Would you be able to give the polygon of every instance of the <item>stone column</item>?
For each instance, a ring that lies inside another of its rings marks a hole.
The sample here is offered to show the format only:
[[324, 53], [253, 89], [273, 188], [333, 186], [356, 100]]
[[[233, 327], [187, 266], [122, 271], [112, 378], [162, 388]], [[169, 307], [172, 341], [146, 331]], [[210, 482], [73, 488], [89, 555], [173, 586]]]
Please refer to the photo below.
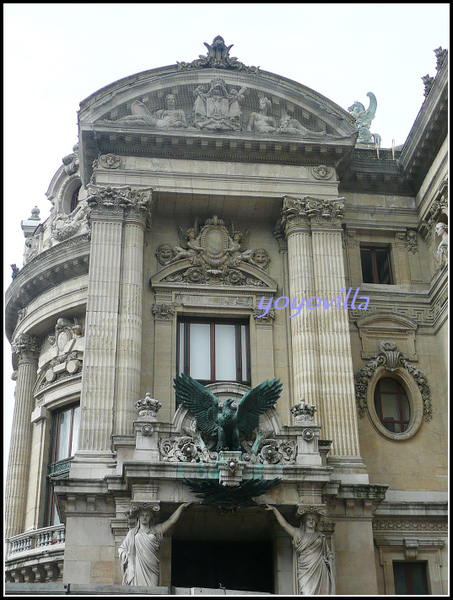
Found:
[[319, 200], [311, 202], [311, 221], [315, 285], [317, 300], [313, 302], [313, 306], [320, 300], [320, 306], [316, 309], [319, 341], [319, 362], [323, 402], [321, 421], [323, 438], [333, 440], [331, 455], [359, 456], [359, 449], [353, 366], [349, 327], [348, 309], [343, 307], [347, 290], [343, 251], [341, 221], [344, 209], [343, 198], [332, 200]]
[[133, 422], [136, 417], [134, 402], [138, 401], [140, 397], [142, 348], [142, 321], [144, 278], [144, 233], [150, 214], [150, 208], [152, 193], [151, 188], [137, 192], [132, 191], [133, 205], [126, 209], [125, 213], [123, 234], [122, 273], [121, 277], [118, 328], [118, 337], [114, 423], [114, 433], [120, 435], [133, 435]]
[[[309, 216], [306, 207], [307, 199], [296, 199], [285, 196], [283, 201], [282, 214], [282, 224], [287, 240], [288, 250], [289, 291], [290, 303], [296, 298], [296, 305], [307, 300], [315, 294], [314, 271], [312, 245]], [[291, 317], [291, 331], [293, 366], [293, 400], [297, 402], [303, 399], [308, 403], [317, 406], [321, 413], [321, 398], [319, 363], [319, 349], [317, 329], [317, 316], [315, 310], [308, 310], [304, 308], [296, 315], [296, 310], [291, 310], [289, 314], [295, 315]]]
[[129, 202], [131, 187], [112, 188], [89, 185], [87, 202], [91, 210], [90, 216], [91, 228], [91, 247], [86, 314], [84, 364], [82, 383], [80, 435], [80, 453], [89, 452], [111, 452], [111, 437], [113, 426], [116, 357], [117, 353], [120, 287], [121, 277], [121, 257], [123, 238], [123, 228], [124, 208]]
[[10, 537], [23, 532], [28, 489], [28, 481], [31, 453], [32, 427], [31, 416], [34, 406], [33, 388], [36, 382], [39, 351], [40, 347], [38, 337], [22, 334], [12, 343], [13, 351], [18, 357], [18, 364], [15, 394], [15, 401], [8, 468], [5, 493], [5, 537]]

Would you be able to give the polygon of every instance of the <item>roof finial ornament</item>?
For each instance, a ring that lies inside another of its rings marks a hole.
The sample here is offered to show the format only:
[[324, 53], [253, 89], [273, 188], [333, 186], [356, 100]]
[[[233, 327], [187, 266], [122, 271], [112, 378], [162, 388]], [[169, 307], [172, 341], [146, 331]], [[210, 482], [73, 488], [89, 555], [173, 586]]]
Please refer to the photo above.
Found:
[[184, 62], [177, 62], [178, 70], [184, 70], [202, 68], [214, 68], [238, 70], [258, 74], [259, 72], [259, 67], [248, 67], [242, 63], [235, 57], [230, 57], [229, 53], [234, 44], [226, 46], [224, 39], [219, 35], [214, 38], [212, 44], [204, 43], [208, 51], [207, 56], [199, 55], [199, 58], [190, 63]]

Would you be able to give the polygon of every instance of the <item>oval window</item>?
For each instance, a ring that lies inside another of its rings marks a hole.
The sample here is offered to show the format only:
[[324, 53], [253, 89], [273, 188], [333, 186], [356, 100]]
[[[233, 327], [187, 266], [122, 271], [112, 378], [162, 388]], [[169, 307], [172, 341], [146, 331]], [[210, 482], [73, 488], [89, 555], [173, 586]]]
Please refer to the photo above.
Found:
[[376, 412], [379, 419], [385, 429], [392, 433], [402, 433], [406, 431], [409, 425], [411, 415], [410, 404], [406, 393], [402, 385], [396, 380], [392, 378], [382, 378], [377, 382], [374, 394], [374, 403]]

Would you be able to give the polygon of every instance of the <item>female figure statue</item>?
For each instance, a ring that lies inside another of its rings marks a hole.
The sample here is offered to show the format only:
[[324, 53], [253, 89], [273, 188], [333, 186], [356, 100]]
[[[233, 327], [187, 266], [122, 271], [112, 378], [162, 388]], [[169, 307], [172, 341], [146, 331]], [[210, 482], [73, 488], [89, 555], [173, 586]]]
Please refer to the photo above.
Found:
[[291, 536], [297, 556], [298, 578], [298, 594], [303, 595], [335, 595], [335, 590], [332, 566], [333, 554], [328, 548], [326, 536], [317, 531], [317, 527], [319, 520], [319, 514], [312, 512], [307, 512], [302, 516], [300, 528], [294, 527], [288, 523], [277, 509], [273, 506], [266, 505], [266, 510], [272, 510], [275, 515], [280, 526]]
[[136, 527], [130, 530], [118, 550], [121, 562], [123, 577], [122, 585], [139, 586], [158, 586], [159, 572], [159, 566], [158, 551], [164, 534], [170, 527], [176, 523], [184, 509], [192, 503], [188, 502], [180, 505], [168, 520], [160, 524], [152, 525], [152, 511], [148, 509], [143, 509], [139, 511]]

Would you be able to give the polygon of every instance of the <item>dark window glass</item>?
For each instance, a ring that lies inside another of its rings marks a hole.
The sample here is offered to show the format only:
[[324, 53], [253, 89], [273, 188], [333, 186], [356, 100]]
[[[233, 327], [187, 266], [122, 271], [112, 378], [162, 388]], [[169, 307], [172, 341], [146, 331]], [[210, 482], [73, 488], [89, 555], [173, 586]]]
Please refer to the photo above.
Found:
[[402, 433], [407, 429], [410, 419], [410, 407], [408, 399], [404, 389], [399, 382], [392, 378], [383, 378], [378, 381], [375, 389], [374, 396], [375, 408], [378, 416], [381, 422], [387, 430], [393, 433]]
[[247, 322], [226, 320], [190, 319], [181, 319], [178, 324], [178, 341], [177, 372], [186, 374], [205, 384], [217, 381], [233, 381], [248, 384], [250, 380], [249, 351], [249, 331]]
[[81, 186], [79, 186], [73, 193], [71, 198], [70, 207], [70, 212], [73, 212], [77, 206], [78, 204], [79, 193], [81, 188]]
[[68, 477], [71, 460], [78, 448], [80, 416], [80, 405], [73, 405], [73, 406], [54, 412], [53, 419], [50, 452], [50, 458], [48, 470], [47, 503], [46, 526], [55, 525], [60, 523], [59, 517], [56, 508], [55, 499], [52, 482], [50, 478], [61, 478]]
[[393, 566], [395, 589], [395, 595], [428, 595], [428, 590], [426, 568], [426, 562], [404, 562], [394, 561]]
[[390, 254], [389, 249], [385, 248], [380, 248], [362, 247], [360, 251], [361, 255], [362, 275], [364, 284], [365, 283], [393, 284], [393, 278], [391, 269]]

